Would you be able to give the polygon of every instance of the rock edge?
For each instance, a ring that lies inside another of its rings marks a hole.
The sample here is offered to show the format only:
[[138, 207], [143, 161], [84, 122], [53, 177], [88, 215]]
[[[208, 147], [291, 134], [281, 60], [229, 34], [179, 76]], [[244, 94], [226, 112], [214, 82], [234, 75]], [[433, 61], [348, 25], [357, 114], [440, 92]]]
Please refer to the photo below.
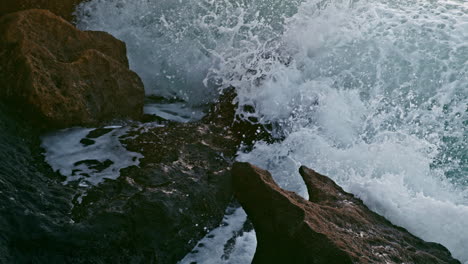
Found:
[[383, 217], [373, 212], [365, 206], [361, 200], [346, 192], [326, 176], [321, 175], [306, 167], [302, 166], [299, 171], [306, 185], [310, 195], [309, 202], [295, 193], [283, 190], [274, 181], [270, 173], [247, 163], [234, 163], [233, 168], [233, 182], [234, 194], [246, 211], [255, 228], [257, 234], [258, 244], [253, 263], [325, 263], [329, 264], [362, 263], [461, 263], [454, 259], [446, 248], [439, 244], [426, 242], [416, 237], [403, 228], [394, 225]]

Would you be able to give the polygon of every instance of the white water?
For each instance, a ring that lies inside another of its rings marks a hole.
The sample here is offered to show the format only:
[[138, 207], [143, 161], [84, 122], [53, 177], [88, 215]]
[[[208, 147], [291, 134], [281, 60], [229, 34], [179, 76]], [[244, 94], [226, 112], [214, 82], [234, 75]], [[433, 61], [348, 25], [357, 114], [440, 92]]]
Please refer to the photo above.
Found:
[[[82, 128], [78, 127], [66, 129], [48, 134], [42, 137], [42, 146], [45, 150], [45, 159], [51, 166], [53, 170], [66, 177], [64, 184], [68, 184], [72, 182], [78, 182], [80, 187], [87, 187], [99, 184], [106, 179], [117, 179], [120, 175], [120, 170], [132, 166], [137, 166], [139, 163], [139, 159], [143, 158], [142, 154], [128, 151], [121, 143], [119, 138], [123, 136], [128, 132], [129, 128], [116, 126], [117, 127], [105, 127], [110, 130], [101, 136], [90, 138], [94, 143], [87, 145], [81, 142], [89, 133], [96, 129], [90, 128]], [[96, 167], [96, 164], [101, 165], [108, 164], [103, 168]], [[85, 163], [92, 160], [95, 163]]]
[[[194, 248], [191, 253], [179, 262], [179, 264], [190, 264], [194, 263], [211, 264], [243, 264], [251, 262], [255, 251], [256, 240], [255, 231], [250, 231], [242, 232], [243, 226], [247, 218], [245, 211], [241, 208], [235, 208], [229, 207], [227, 210], [228, 212], [224, 218], [221, 226], [208, 233]], [[228, 240], [234, 240], [230, 244]]]
[[184, 103], [178, 102], [172, 103], [146, 103], [144, 107], [144, 113], [147, 114], [158, 116], [167, 120], [172, 120], [172, 121], [184, 123], [193, 121], [200, 120], [205, 114], [202, 109], [196, 109], [189, 105]]
[[[468, 3], [460, 0], [430, 0], [328, 1], [254, 1], [151, 1], [113, 1], [95, 0], [81, 6], [80, 24], [83, 28], [106, 30], [127, 42], [132, 67], [144, 78], [148, 92], [168, 97], [175, 96], [195, 105], [208, 101], [214, 96], [217, 87], [235, 86], [239, 94], [240, 114], [244, 105], [255, 105], [256, 113], [243, 113], [257, 116], [262, 123], [274, 123], [274, 132], [287, 138], [282, 142], [270, 145], [259, 141], [251, 153], [240, 152], [239, 159], [251, 162], [271, 171], [278, 183], [285, 188], [307, 195], [297, 170], [300, 165], [306, 165], [332, 178], [346, 190], [357, 195], [372, 209], [424, 239], [441, 243], [463, 262], [468, 263], [468, 170], [467, 166], [468, 80]], [[213, 252], [213, 263], [220, 257]], [[199, 263], [210, 263], [204, 256]]]

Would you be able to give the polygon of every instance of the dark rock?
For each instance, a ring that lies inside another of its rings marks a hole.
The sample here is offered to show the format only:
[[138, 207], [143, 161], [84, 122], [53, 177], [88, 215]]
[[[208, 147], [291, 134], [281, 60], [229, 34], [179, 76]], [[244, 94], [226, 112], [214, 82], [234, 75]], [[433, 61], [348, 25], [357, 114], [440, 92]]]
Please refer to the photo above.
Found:
[[[89, 190], [81, 204], [75, 204], [73, 211], [73, 219], [82, 225], [93, 226], [98, 230], [105, 230], [105, 240], [100, 240], [99, 244], [93, 244], [95, 251], [101, 253], [121, 251], [120, 259], [125, 262], [135, 258], [147, 263], [175, 263], [184, 257], [208, 231], [218, 226], [224, 215], [225, 210], [232, 198], [232, 181], [230, 172], [232, 163], [243, 135], [234, 131], [235, 106], [233, 102], [235, 94], [226, 92], [221, 98], [220, 102], [215, 105], [209, 115], [201, 121], [193, 123], [167, 123], [164, 127], [148, 124], [134, 130], [121, 140], [128, 150], [143, 154], [139, 167], [132, 167], [121, 170], [121, 176], [116, 180], [109, 180]], [[73, 253], [82, 256], [97, 254], [78, 250]], [[110, 261], [113, 256], [106, 256]]]
[[89, 132], [86, 138], [91, 139], [95, 139], [100, 137], [113, 131], [113, 129], [111, 128], [98, 128]]
[[236, 197], [245, 209], [255, 228], [258, 240], [258, 244], [253, 263], [325, 263], [329, 264], [362, 263], [461, 263], [451, 257], [450, 252], [441, 245], [424, 241], [412, 235], [403, 228], [393, 225], [383, 217], [371, 211], [358, 199], [351, 194], [345, 192], [330, 179], [305, 167], [300, 167], [300, 172], [307, 186], [310, 197], [309, 202], [293, 192], [286, 191], [278, 187], [268, 172], [247, 163], [235, 163], [233, 167], [233, 186]]
[[73, 190], [69, 187], [62, 184], [63, 179], [59, 174], [54, 173], [50, 167], [44, 162], [41, 152], [39, 138], [41, 131], [31, 126], [30, 122], [19, 117], [14, 110], [0, 103], [0, 263], [68, 263], [64, 258], [68, 252], [64, 251], [57, 253], [56, 248], [74, 247], [69, 242], [74, 238], [63, 231], [64, 227], [69, 225], [70, 217], [64, 213], [70, 210], [70, 202]]
[[114, 162], [108, 159], [102, 162], [97, 160], [83, 160], [75, 163], [74, 166], [85, 165], [90, 169], [91, 169], [97, 172], [100, 172], [106, 169], [111, 166]]
[[95, 141], [87, 138], [84, 138], [80, 140], [80, 143], [84, 145], [84, 146], [88, 146], [92, 145], [96, 143]]
[[72, 22], [74, 18], [73, 14], [77, 5], [86, 1], [80, 0], [62, 0], [58, 1], [44, 0], [2, 0], [2, 4], [0, 6], [0, 17], [6, 14], [24, 10], [29, 9], [46, 9], [60, 16], [68, 21]]
[[[264, 125], [257, 122], [246, 119], [242, 114], [237, 113], [238, 105], [236, 99], [237, 95], [233, 87], [226, 89], [220, 97], [218, 103], [214, 104], [209, 113], [202, 121], [206, 123], [221, 123], [229, 127], [230, 130], [245, 148], [245, 150], [249, 150], [253, 146], [255, 142], [260, 140], [272, 143], [281, 140], [281, 138], [273, 138], [270, 132], [272, 128], [268, 125]], [[248, 111], [255, 112], [254, 106], [246, 106]], [[225, 107], [226, 105], [230, 105], [230, 107]]]
[[[236, 126], [249, 126], [233, 120], [235, 116], [234, 93], [230, 92], [223, 95], [219, 103], [215, 105], [206, 118], [196, 123], [184, 124], [167, 122], [164, 128], [152, 123], [137, 127], [129, 128], [130, 134], [120, 139], [130, 150], [144, 154], [139, 167], [132, 167], [121, 170], [119, 179], [106, 181], [97, 186], [81, 187], [76, 181], [63, 186], [64, 179], [47, 165], [41, 155], [39, 136], [41, 131], [31, 132], [30, 122], [19, 117], [12, 106], [5, 115], [0, 102], [0, 152], [2, 168], [0, 172], [0, 257], [0, 263], [145, 263], [172, 264], [183, 258], [207, 232], [218, 226], [223, 218], [225, 210], [232, 197], [232, 181], [230, 169], [239, 145], [244, 138], [242, 131], [235, 131]], [[111, 161], [89, 160], [78, 163], [98, 171], [107, 168]], [[111, 131], [105, 128], [91, 131], [85, 138], [91, 141]], [[89, 176], [78, 168], [73, 171], [74, 175]], [[228, 254], [231, 249], [229, 244], [225, 250]]]
[[0, 99], [16, 104], [33, 120], [42, 120], [52, 127], [67, 127], [77, 125], [95, 125], [115, 119], [138, 119], [143, 115], [144, 89], [141, 80], [135, 73], [129, 70], [125, 44], [104, 32], [81, 31], [61, 18], [45, 10], [27, 10], [3, 16], [0, 20], [0, 81], [2, 85], [0, 92]]

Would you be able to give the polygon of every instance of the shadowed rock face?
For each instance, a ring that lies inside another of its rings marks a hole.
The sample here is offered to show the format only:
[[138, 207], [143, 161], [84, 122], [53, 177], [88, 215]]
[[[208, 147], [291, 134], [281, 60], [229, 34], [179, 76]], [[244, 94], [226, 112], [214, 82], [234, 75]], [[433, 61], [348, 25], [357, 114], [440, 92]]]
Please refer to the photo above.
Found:
[[[140, 124], [129, 128], [130, 133], [120, 139], [128, 149], [143, 154], [140, 165], [120, 170], [120, 177], [114, 180], [107, 179], [99, 185], [84, 189], [79, 187], [77, 182], [63, 185], [61, 176], [44, 163], [40, 148], [38, 136], [41, 132], [31, 127], [29, 121], [17, 117], [15, 109], [7, 108], [0, 102], [0, 155], [4, 170], [0, 171], [0, 256], [0, 263], [144, 263], [173, 264], [184, 257], [209, 230], [218, 226], [232, 197], [231, 166], [244, 133], [235, 129], [239, 127], [254, 131], [249, 125], [234, 121], [235, 107], [232, 102], [235, 96], [233, 92], [223, 95], [221, 100], [204, 119], [194, 123], [168, 123], [163, 127], [154, 123]], [[90, 132], [85, 138], [96, 140], [113, 129], [101, 128]], [[92, 166], [106, 166], [89, 160], [81, 161]], [[83, 140], [82, 145], [94, 143]], [[77, 201], [82, 196], [82, 203]]]
[[141, 80], [135, 73], [129, 70], [125, 44], [105, 32], [85, 32], [79, 30], [61, 18], [46, 10], [36, 10], [32, 9], [6, 15], [0, 18], [0, 81], [3, 85], [0, 89], [0, 99], [16, 104], [34, 120], [41, 119], [49, 126], [58, 127], [67, 127], [77, 125], [94, 125], [114, 119], [126, 118], [135, 119], [140, 118], [143, 112], [144, 90]]
[[74, 20], [73, 13], [75, 9], [78, 4], [86, 1], [80, 0], [2, 0], [2, 4], [0, 6], [0, 17], [5, 14], [19, 11], [29, 9], [46, 9], [60, 16], [69, 21]]
[[233, 167], [233, 186], [235, 195], [242, 205], [253, 223], [257, 234], [258, 244], [253, 263], [325, 263], [329, 264], [358, 263], [461, 263], [451, 257], [450, 252], [444, 247], [438, 244], [426, 242], [412, 235], [404, 229], [394, 225], [381, 216], [369, 210], [362, 201], [347, 193], [330, 179], [305, 167], [300, 167], [300, 173], [307, 186], [310, 197], [308, 201], [294, 193], [283, 190], [273, 180], [270, 173], [247, 163], [235, 163]]

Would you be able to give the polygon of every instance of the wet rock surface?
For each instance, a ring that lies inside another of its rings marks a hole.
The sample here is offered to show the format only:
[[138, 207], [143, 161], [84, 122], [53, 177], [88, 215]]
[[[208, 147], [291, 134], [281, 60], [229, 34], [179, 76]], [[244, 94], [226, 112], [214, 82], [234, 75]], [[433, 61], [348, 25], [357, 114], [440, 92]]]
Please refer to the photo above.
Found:
[[[136, 124], [120, 140], [130, 150], [145, 154], [139, 165], [121, 170], [120, 177], [115, 180], [106, 179], [96, 186], [82, 187], [76, 181], [64, 185], [64, 178], [45, 163], [41, 154], [39, 135], [43, 132], [39, 129], [32, 129], [27, 120], [22, 120], [12, 108], [0, 104], [0, 154], [2, 158], [0, 176], [0, 219], [2, 235], [0, 239], [0, 263], [175, 263], [186, 255], [199, 240], [211, 229], [218, 226], [232, 197], [230, 167], [240, 142], [240, 135], [232, 131], [234, 112], [233, 98], [232, 94], [213, 108], [213, 112], [203, 120], [191, 124], [167, 123], [163, 126], [156, 123]], [[84, 138], [97, 141], [113, 132], [111, 128], [98, 128], [86, 133]], [[108, 166], [110, 161], [84, 160], [79, 162], [81, 166], [88, 166], [97, 170]]]
[[88, 191], [81, 204], [76, 204], [72, 212], [74, 221], [88, 225], [105, 227], [106, 240], [101, 242], [96, 252], [106, 252], [107, 248], [120, 248], [123, 252], [122, 259], [128, 260], [135, 258], [143, 260], [147, 263], [175, 263], [184, 257], [208, 231], [218, 226], [224, 215], [225, 210], [232, 198], [231, 166], [242, 137], [240, 133], [233, 131], [235, 107], [232, 103], [235, 94], [226, 94], [221, 102], [214, 106], [211, 113], [201, 121], [193, 123], [168, 123], [163, 126], [158, 126], [151, 123], [134, 129], [120, 139], [128, 150], [140, 153], [144, 156], [138, 165], [121, 170], [121, 176], [115, 181], [108, 180]]
[[53, 127], [67, 127], [77, 125], [97, 125], [115, 119], [138, 119], [143, 115], [144, 93], [143, 84], [138, 76], [129, 69], [125, 44], [105, 32], [80, 31], [63, 19], [46, 10], [37, 10], [33, 9], [9, 14], [0, 18], [0, 81], [2, 85], [0, 92], [0, 99], [15, 105], [24, 112], [28, 118]]
[[70, 236], [71, 229], [69, 213], [73, 189], [62, 184], [60, 175], [52, 171], [50, 167], [43, 160], [41, 153], [39, 136], [41, 131], [31, 126], [29, 122], [17, 115], [16, 111], [0, 103], [0, 253], [0, 263], [65, 263], [68, 251], [73, 251], [77, 244], [74, 236]]
[[274, 181], [268, 172], [247, 163], [234, 163], [233, 168], [233, 186], [236, 198], [240, 201], [252, 222], [257, 234], [258, 244], [253, 263], [389, 263], [461, 263], [451, 257], [450, 252], [440, 244], [426, 242], [412, 235], [403, 228], [393, 225], [383, 217], [371, 211], [358, 199], [351, 194], [345, 192], [329, 178], [303, 166], [300, 169], [300, 173], [306, 183], [310, 197], [308, 201], [294, 193], [281, 189]]

